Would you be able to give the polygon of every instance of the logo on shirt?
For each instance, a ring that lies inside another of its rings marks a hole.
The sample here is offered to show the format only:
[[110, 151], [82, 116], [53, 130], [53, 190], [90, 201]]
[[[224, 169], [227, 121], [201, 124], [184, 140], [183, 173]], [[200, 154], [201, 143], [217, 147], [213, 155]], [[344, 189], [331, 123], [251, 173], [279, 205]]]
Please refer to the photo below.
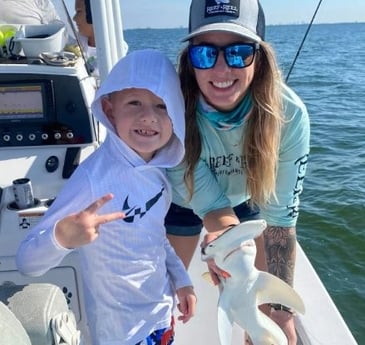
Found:
[[305, 155], [299, 158], [295, 163], [297, 167], [297, 178], [293, 191], [293, 197], [292, 202], [291, 204], [287, 206], [289, 212], [288, 216], [292, 218], [297, 218], [299, 213], [299, 197], [303, 190], [303, 184], [309, 155], [305, 153]]
[[154, 206], [161, 197], [165, 188], [163, 186], [161, 190], [159, 193], [158, 193], [152, 198], [147, 201], [144, 206], [140, 207], [136, 206], [130, 207], [129, 204], [128, 200], [129, 196], [126, 197], [123, 204], [123, 210], [126, 215], [126, 216], [123, 220], [126, 222], [131, 223], [133, 222], [135, 217], [139, 217], [140, 218], [144, 217], [149, 210]]

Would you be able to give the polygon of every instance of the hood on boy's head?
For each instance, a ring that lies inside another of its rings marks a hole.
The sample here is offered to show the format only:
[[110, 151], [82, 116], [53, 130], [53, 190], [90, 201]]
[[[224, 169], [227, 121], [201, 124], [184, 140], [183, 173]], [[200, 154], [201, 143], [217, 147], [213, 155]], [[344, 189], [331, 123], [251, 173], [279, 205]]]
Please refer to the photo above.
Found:
[[102, 98], [113, 92], [131, 88], [138, 88], [147, 89], [163, 100], [166, 105], [168, 114], [171, 119], [173, 126], [174, 137], [168, 145], [162, 150], [163, 154], [171, 155], [175, 158], [170, 157], [168, 166], [176, 165], [183, 159], [184, 149], [185, 123], [184, 117], [185, 113], [184, 99], [180, 87], [180, 82], [175, 68], [170, 60], [163, 54], [157, 50], [147, 49], [145, 50], [138, 50], [130, 53], [117, 62], [101, 85], [97, 92], [91, 107], [94, 116], [111, 132], [115, 134], [115, 130], [110, 122], [102, 110], [101, 101]]

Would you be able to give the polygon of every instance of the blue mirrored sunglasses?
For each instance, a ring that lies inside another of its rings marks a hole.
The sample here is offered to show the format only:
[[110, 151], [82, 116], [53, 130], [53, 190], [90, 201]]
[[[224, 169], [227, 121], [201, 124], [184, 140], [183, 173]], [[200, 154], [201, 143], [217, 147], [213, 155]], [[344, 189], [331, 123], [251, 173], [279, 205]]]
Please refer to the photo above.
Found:
[[218, 57], [220, 51], [223, 51], [225, 60], [228, 66], [232, 68], [245, 68], [251, 65], [254, 59], [255, 54], [259, 47], [259, 43], [239, 43], [235, 44], [231, 44], [223, 47], [214, 46], [216, 45], [206, 44], [190, 45], [188, 49], [189, 57], [193, 67], [199, 69], [209, 69], [214, 67], [217, 61]]

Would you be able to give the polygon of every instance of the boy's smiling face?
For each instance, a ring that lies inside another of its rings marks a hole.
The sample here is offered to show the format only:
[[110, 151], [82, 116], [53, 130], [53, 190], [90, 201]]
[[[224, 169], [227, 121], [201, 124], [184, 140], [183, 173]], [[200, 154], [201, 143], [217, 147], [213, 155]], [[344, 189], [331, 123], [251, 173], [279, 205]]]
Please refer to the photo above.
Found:
[[173, 129], [171, 120], [167, 112], [166, 106], [162, 99], [146, 89], [131, 88], [112, 93], [109, 98], [102, 98], [102, 104], [103, 110], [111, 123], [114, 127], [118, 136], [131, 148], [136, 152], [147, 162], [151, 160], [156, 152], [168, 143], [173, 133]]

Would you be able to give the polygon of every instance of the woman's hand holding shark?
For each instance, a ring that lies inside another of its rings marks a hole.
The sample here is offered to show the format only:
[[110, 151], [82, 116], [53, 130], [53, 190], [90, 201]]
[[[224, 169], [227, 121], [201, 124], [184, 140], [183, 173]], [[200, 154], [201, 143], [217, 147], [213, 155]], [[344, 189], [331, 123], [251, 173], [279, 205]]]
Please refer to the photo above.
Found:
[[[207, 244], [215, 239], [231, 228], [232, 226], [240, 224], [240, 222], [232, 208], [228, 207], [224, 208], [215, 210], [209, 212], [204, 216], [203, 223], [205, 229], [209, 229], [209, 232], [207, 232], [201, 245], [202, 251]], [[221, 269], [215, 264], [214, 260], [209, 258], [206, 260], [208, 267], [212, 280], [215, 285], [219, 284], [220, 280], [225, 279], [230, 277], [229, 273]]]
[[[213, 258], [206, 260], [211, 279], [214, 284], [214, 285], [218, 285], [221, 279], [225, 279], [230, 277], [229, 273], [219, 268], [216, 264]], [[206, 234], [201, 245], [202, 251], [209, 243], [217, 238], [225, 232], [225, 230], [222, 231], [212, 232]]]

